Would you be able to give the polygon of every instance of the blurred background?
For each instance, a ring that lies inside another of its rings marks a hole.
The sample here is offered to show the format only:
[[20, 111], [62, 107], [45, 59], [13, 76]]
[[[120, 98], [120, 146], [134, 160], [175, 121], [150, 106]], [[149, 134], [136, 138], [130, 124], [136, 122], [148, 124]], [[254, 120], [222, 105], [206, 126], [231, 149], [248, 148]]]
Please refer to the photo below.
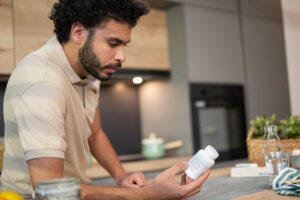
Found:
[[[297, 76], [300, 72], [300, 60], [298, 55], [300, 46], [300, 4], [298, 0], [147, 0], [153, 9], [149, 15], [142, 17], [137, 26], [132, 32], [132, 41], [126, 49], [127, 61], [122, 69], [110, 81], [101, 83], [100, 97], [99, 101], [103, 127], [120, 157], [124, 160], [141, 154], [141, 140], [148, 137], [152, 131], [166, 142], [177, 140], [183, 141], [183, 147], [175, 151], [168, 152], [165, 156], [184, 156], [191, 155], [208, 144], [213, 145], [221, 154], [220, 159], [227, 160], [248, 157], [245, 141], [250, 120], [258, 116], [275, 114], [279, 119], [300, 113], [300, 98], [298, 88], [300, 81]], [[10, 74], [23, 57], [45, 44], [53, 36], [53, 24], [47, 17], [55, 0], [0, 0], [0, 111], [0, 137], [4, 134], [2, 102], [7, 81]], [[133, 77], [140, 77], [134, 84]]]

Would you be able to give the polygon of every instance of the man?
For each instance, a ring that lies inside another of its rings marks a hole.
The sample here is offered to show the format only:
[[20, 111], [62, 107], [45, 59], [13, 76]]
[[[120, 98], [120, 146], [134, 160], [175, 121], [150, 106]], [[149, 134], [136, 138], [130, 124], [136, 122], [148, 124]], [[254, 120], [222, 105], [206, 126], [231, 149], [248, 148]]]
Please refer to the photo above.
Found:
[[[101, 127], [98, 103], [100, 81], [108, 80], [125, 61], [124, 48], [130, 41], [131, 30], [136, 24], [139, 17], [148, 13], [150, 8], [143, 0], [61, 0], [54, 4], [50, 17], [55, 26], [55, 36], [46, 43], [43, 47], [24, 58], [12, 74], [8, 83], [4, 99], [5, 145], [4, 167], [2, 173], [1, 180], [2, 184], [26, 197], [30, 197], [34, 192], [34, 188], [39, 181], [56, 178], [67, 177], [77, 177], [81, 183], [82, 198], [91, 199], [101, 199], [105, 196], [132, 199], [184, 199], [200, 190], [202, 184], [210, 172], [206, 172], [199, 180], [187, 183], [183, 179], [182, 186], [175, 185], [174, 176], [188, 167], [184, 162], [167, 170], [156, 178], [153, 184], [148, 185], [146, 179], [143, 174], [139, 173], [128, 175], [122, 167], [109, 141]], [[96, 159], [112, 176], [119, 187], [101, 187], [89, 185], [90, 181], [85, 174], [87, 167], [87, 156], [90, 151]]]

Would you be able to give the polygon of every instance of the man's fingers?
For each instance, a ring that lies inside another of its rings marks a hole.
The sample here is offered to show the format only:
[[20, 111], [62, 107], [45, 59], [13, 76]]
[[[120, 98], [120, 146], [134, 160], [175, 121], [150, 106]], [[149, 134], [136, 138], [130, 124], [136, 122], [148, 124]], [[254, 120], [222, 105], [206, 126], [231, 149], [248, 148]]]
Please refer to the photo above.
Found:
[[134, 181], [137, 185], [141, 186], [141, 187], [146, 185], [147, 184], [146, 181], [147, 183], [146, 179], [143, 174], [136, 174], [135, 178], [134, 176]]
[[202, 185], [200, 186], [189, 193], [188, 193], [187, 197], [190, 197], [200, 192], [201, 190]]
[[186, 185], [182, 186], [183, 187], [187, 190], [191, 190], [192, 191], [200, 186], [201, 188], [202, 183], [207, 179], [210, 173], [210, 170], [208, 170], [204, 173], [198, 178], [190, 183]]
[[182, 171], [187, 169], [188, 165], [188, 162], [184, 161], [186, 162], [184, 162], [177, 164], [174, 166], [168, 169], [168, 170], [172, 176], [174, 176], [180, 172], [182, 172]]
[[139, 185], [135, 184], [125, 184], [127, 185], [123, 185], [128, 188], [137, 189], [141, 188]]
[[145, 175], [141, 173], [142, 179], [144, 184], [145, 185], [143, 186], [148, 185], [148, 181], [146, 177], [144, 176]]

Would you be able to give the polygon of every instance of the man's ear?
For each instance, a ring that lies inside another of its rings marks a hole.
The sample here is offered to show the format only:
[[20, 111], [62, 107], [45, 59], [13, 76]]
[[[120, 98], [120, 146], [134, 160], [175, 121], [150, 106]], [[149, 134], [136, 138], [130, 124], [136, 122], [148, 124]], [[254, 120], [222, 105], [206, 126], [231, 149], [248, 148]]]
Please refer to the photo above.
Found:
[[70, 39], [77, 44], [80, 45], [84, 43], [86, 38], [88, 34], [88, 32], [86, 28], [80, 23], [78, 22], [76, 22], [72, 25], [70, 35]]

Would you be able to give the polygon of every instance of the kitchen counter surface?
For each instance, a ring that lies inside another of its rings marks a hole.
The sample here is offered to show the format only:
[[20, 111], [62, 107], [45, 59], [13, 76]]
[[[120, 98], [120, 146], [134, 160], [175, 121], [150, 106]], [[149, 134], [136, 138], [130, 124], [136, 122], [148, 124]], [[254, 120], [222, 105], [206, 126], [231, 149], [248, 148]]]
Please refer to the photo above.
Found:
[[[247, 159], [236, 160], [223, 162], [219, 162], [215, 164], [207, 181], [203, 185], [201, 192], [188, 199], [195, 200], [201, 199], [210, 200], [222, 200], [226, 199], [237, 200], [263, 200], [267, 199], [278, 200], [295, 200], [299, 197], [291, 196], [285, 196], [276, 194], [268, 184], [268, 177], [230, 178], [230, 169], [237, 163], [246, 163]], [[163, 170], [172, 166], [180, 162], [189, 160], [191, 157], [176, 157], [174, 158], [166, 158], [155, 160], [128, 162], [122, 163], [128, 173], [139, 171], [145, 172], [145, 174], [150, 182], [152, 182], [154, 177]], [[93, 184], [105, 186], [110, 185], [114, 185], [113, 179], [109, 177], [108, 173], [101, 167], [98, 164], [94, 164], [88, 171], [90, 177], [93, 178]], [[181, 179], [179, 175], [175, 177], [177, 183], [179, 183]], [[112, 180], [101, 182], [101, 180], [105, 180], [110, 179]]]
[[[123, 166], [127, 173], [140, 172], [148, 172], [150, 173], [154, 171], [161, 171], [177, 164], [184, 161], [188, 161], [191, 157], [192, 156], [182, 156], [180, 157], [171, 157], [152, 160], [144, 160], [129, 162], [122, 162], [122, 166]], [[246, 158], [244, 159], [240, 159], [228, 161], [218, 162], [212, 167], [213, 171], [210, 177], [214, 177], [223, 176], [229, 173], [229, 172], [224, 173], [224, 169], [229, 169], [235, 165], [237, 163], [247, 163], [248, 161]], [[101, 166], [98, 163], [94, 162], [94, 163], [87, 171], [87, 176], [92, 179], [98, 179], [110, 177], [110, 176], [106, 170]], [[223, 168], [223, 170], [217, 169], [219, 168]]]
[[[188, 161], [191, 157], [190, 156], [186, 156], [184, 157], [175, 157], [165, 158], [153, 160], [145, 160], [130, 162], [123, 162], [122, 164], [124, 168], [127, 173], [140, 172], [145, 172], [162, 170], [170, 167], [176, 164], [184, 161]], [[87, 171], [87, 176], [92, 179], [99, 178], [109, 177], [110, 176], [104, 168], [97, 163], [94, 163]]]

